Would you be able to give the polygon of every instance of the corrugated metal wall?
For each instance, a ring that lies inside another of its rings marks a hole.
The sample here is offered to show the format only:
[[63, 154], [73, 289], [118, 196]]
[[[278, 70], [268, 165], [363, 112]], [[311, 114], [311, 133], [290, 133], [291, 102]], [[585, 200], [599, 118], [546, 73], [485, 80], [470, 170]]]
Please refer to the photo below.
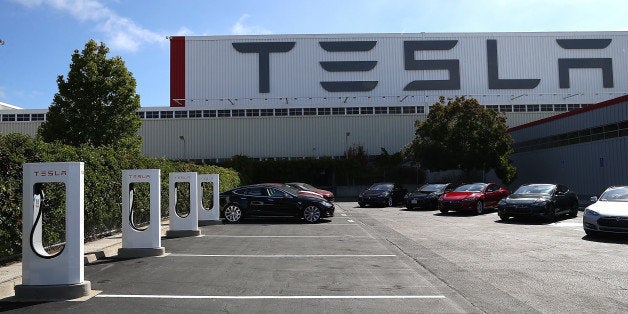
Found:
[[[233, 106], [247, 108], [264, 108], [276, 101], [288, 99], [286, 107], [306, 105], [317, 106], [326, 105], [330, 98], [341, 97], [344, 101], [332, 101], [329, 106], [353, 106], [382, 101], [384, 95], [389, 100], [398, 100], [405, 96], [412, 97], [417, 104], [433, 104], [441, 96], [452, 97], [463, 95], [475, 97], [483, 104], [542, 104], [595, 103], [622, 95], [628, 85], [628, 71], [627, 32], [561, 32], [557, 33], [452, 33], [287, 35], [241, 36], [186, 36], [186, 97], [188, 106], [200, 102], [215, 108]], [[414, 80], [448, 80], [450, 74], [445, 70], [405, 70], [404, 41], [448, 41], [457, 41], [453, 48], [446, 50], [418, 50], [414, 52], [414, 60], [459, 60], [460, 88], [455, 90], [433, 90], [405, 91], [404, 87]], [[244, 42], [295, 42], [294, 48], [284, 53], [270, 53], [270, 91], [263, 93], [259, 92], [259, 53], [239, 53], [231, 44]], [[598, 68], [569, 69], [569, 88], [560, 87], [558, 60], [574, 58], [612, 58], [613, 76], [613, 87], [604, 87], [602, 81], [602, 70]], [[539, 79], [540, 83], [532, 89], [509, 89], [489, 88], [487, 45], [488, 40], [496, 42], [499, 79]], [[321, 87], [321, 81], [357, 81], [377, 81], [377, 86], [369, 92], [328, 92]], [[376, 61], [377, 65], [370, 71], [329, 72], [323, 69], [319, 63], [323, 61]], [[329, 52], [321, 48], [320, 41], [377, 41], [375, 47], [368, 51]], [[594, 39], [611, 40], [607, 47], [591, 49], [565, 49], [556, 42], [560, 39]]]
[[382, 146], [392, 154], [411, 141], [414, 130], [414, 120], [424, 119], [426, 115], [382, 115], [380, 116], [322, 116], [231, 118], [184, 119], [162, 120], [144, 120], [140, 133], [144, 140], [144, 151], [148, 156], [193, 159], [206, 159], [229, 158], [235, 155], [245, 155], [253, 157], [297, 157], [342, 156], [347, 148], [354, 145], [361, 145], [371, 154], [379, 154]]
[[[540, 149], [514, 154], [512, 158], [518, 171], [518, 179], [510, 185], [514, 188], [523, 183], [530, 182], [551, 182], [562, 183], [582, 194], [598, 195], [607, 187], [611, 185], [628, 184], [628, 136], [622, 136], [545, 149]], [[620, 123], [628, 120], [628, 102], [624, 101], [611, 105], [552, 120], [545, 123], [529, 126], [510, 133], [517, 143], [565, 133], [599, 127], [613, 123]]]
[[18, 133], [32, 136], [36, 135], [38, 129], [42, 122], [0, 122], [0, 133], [6, 134], [11, 133]]
[[[523, 153], [513, 155], [512, 160], [517, 168], [518, 174], [517, 180], [510, 185], [513, 189], [524, 183], [543, 182], [552, 182], [565, 184], [580, 194], [589, 195], [598, 195], [607, 187], [611, 185], [628, 185], [628, 136], [611, 139]], [[599, 159], [604, 158], [602, 163]]]

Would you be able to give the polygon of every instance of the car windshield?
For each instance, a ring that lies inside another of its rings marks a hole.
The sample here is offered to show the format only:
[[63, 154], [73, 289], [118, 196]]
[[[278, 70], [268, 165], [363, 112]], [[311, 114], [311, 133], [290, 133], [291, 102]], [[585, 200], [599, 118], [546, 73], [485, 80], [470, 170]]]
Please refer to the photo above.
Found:
[[551, 184], [533, 184], [529, 185], [524, 185], [519, 187], [514, 193], [515, 194], [537, 194], [550, 195], [552, 194], [554, 189], [555, 189], [555, 185]]
[[300, 191], [290, 186], [285, 185], [278, 188], [284, 191], [286, 191], [294, 195], [298, 195]]
[[374, 184], [368, 189], [371, 190], [392, 190], [393, 186], [393, 184], [387, 184], [383, 183], [385, 184]]
[[422, 192], [432, 192], [441, 191], [447, 185], [445, 184], [428, 184], [423, 186], [417, 191]]
[[623, 186], [621, 187], [613, 187], [608, 189], [600, 196], [600, 200], [603, 201], [624, 202], [628, 202], [628, 186]]
[[487, 185], [483, 183], [476, 183], [474, 184], [469, 184], [463, 185], [459, 187], [454, 190], [456, 192], [481, 192], [484, 187]]

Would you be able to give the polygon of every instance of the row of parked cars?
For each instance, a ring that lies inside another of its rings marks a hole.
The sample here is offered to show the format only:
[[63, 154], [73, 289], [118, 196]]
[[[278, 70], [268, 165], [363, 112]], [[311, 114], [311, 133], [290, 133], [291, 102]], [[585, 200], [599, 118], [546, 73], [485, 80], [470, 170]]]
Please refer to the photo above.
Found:
[[[391, 206], [402, 203], [409, 210], [417, 209], [440, 210], [443, 214], [453, 210], [481, 214], [488, 208], [496, 209], [501, 220], [506, 221], [512, 218], [537, 217], [553, 223], [560, 214], [575, 218], [579, 210], [578, 198], [575, 192], [560, 184], [524, 184], [512, 193], [494, 183], [475, 183], [458, 185], [450, 183], [434, 184], [426, 184], [411, 192], [399, 184], [383, 182], [374, 184], [359, 194], [358, 203], [359, 207], [372, 206]], [[266, 183], [239, 187], [220, 194], [221, 215], [226, 222], [235, 223], [248, 216], [287, 216], [303, 219], [309, 223], [317, 223], [321, 218], [334, 216], [334, 194], [329, 191], [317, 188], [306, 183], [293, 182], [289, 183]], [[603, 233], [628, 233], [628, 186], [611, 186], [598, 198], [594, 196], [591, 200], [592, 204], [585, 209], [583, 217], [583, 229], [589, 235], [597, 235]]]
[[[413, 192], [409, 192], [399, 185], [392, 183], [376, 183], [360, 194], [358, 200], [358, 206], [363, 207], [369, 205], [391, 206], [400, 202], [408, 209], [421, 209], [440, 210], [443, 214], [452, 211], [463, 211], [481, 214], [488, 208], [495, 208], [501, 220], [506, 221], [512, 218], [534, 217], [541, 218], [549, 222], [554, 222], [559, 215], [566, 215], [570, 217], [576, 217], [579, 210], [579, 202], [576, 193], [566, 186], [559, 184], [525, 184], [521, 186], [512, 193], [494, 183], [477, 183], [457, 185], [451, 183], [433, 184], [425, 184]], [[584, 231], [589, 235], [597, 235], [603, 233], [628, 233], [628, 186], [611, 186], [598, 198], [594, 196], [591, 200], [592, 204], [585, 209], [583, 220]]]

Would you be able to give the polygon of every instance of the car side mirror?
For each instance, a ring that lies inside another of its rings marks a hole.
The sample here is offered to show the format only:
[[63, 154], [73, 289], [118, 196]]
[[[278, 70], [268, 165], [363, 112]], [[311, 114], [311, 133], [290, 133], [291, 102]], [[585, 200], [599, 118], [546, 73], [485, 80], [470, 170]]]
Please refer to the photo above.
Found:
[[598, 198], [596, 196], [592, 196], [590, 199], [590, 201], [594, 203], [597, 202]]

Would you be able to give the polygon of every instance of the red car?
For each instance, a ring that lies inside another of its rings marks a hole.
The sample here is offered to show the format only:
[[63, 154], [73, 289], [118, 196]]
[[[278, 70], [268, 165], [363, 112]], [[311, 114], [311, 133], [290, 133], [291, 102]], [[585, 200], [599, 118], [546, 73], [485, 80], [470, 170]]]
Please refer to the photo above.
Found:
[[496, 208], [499, 201], [510, 194], [508, 190], [502, 188], [498, 185], [494, 183], [474, 183], [470, 184], [465, 184], [458, 187], [453, 191], [445, 194], [440, 197], [438, 203], [439, 209], [442, 213], [446, 213], [449, 211], [472, 211], [478, 214], [482, 214], [485, 208]]
[[285, 183], [289, 186], [301, 191], [312, 191], [321, 195], [328, 201], [334, 201], [334, 194], [331, 192], [326, 190], [320, 189], [306, 183], [296, 182], [293, 182], [289, 183]]

